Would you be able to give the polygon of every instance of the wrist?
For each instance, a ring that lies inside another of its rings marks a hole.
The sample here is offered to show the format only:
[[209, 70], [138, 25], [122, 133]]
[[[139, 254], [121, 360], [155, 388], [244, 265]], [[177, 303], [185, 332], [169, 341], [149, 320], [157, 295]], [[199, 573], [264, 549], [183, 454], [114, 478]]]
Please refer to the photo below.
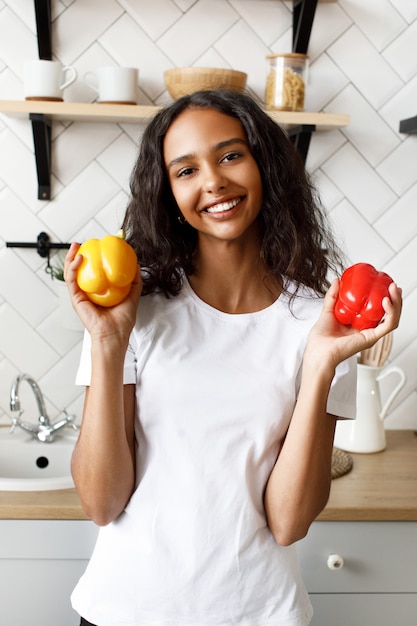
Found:
[[323, 359], [318, 358], [310, 359], [305, 357], [303, 361], [301, 376], [301, 387], [305, 385], [312, 388], [316, 387], [326, 394], [328, 393], [333, 379], [335, 375], [336, 367], [332, 364], [327, 362]]
[[129, 341], [129, 337], [124, 337], [118, 334], [111, 334], [113, 335], [97, 336], [91, 336], [91, 354], [93, 359], [98, 358], [111, 359], [115, 362], [120, 360], [124, 361], [125, 356]]
[[302, 367], [303, 373], [307, 372], [315, 377], [319, 376], [320, 377], [329, 379], [331, 381], [335, 374], [337, 362], [331, 358], [328, 354], [316, 349], [310, 349], [309, 349], [308, 345], [303, 356], [303, 362]]

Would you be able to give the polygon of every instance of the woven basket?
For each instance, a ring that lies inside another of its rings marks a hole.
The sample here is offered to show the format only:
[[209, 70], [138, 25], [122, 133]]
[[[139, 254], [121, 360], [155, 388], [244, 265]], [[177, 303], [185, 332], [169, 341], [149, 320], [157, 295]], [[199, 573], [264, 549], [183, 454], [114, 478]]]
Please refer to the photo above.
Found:
[[187, 67], [183, 68], [175, 68], [164, 71], [165, 84], [169, 93], [174, 100], [199, 90], [221, 90], [244, 91], [247, 80], [247, 74], [237, 70], [200, 67]]
[[353, 460], [350, 454], [338, 448], [333, 447], [332, 454], [332, 466], [331, 470], [332, 478], [333, 479], [340, 477], [348, 473], [352, 469], [353, 465]]

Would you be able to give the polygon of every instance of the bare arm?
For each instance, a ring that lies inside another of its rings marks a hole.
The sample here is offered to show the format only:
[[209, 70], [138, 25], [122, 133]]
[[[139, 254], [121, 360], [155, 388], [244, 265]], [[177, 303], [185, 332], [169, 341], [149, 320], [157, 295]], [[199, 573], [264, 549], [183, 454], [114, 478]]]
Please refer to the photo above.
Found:
[[324, 507], [328, 499], [331, 481], [331, 458], [336, 420], [334, 416], [327, 414], [325, 404], [330, 385], [329, 378], [314, 372], [308, 382], [306, 372], [288, 432], [276, 463], [268, 482], [265, 494], [265, 507], [269, 526], [277, 542], [282, 545], [288, 545], [304, 537], [310, 525]]
[[104, 387], [93, 382], [91, 387], [86, 390], [86, 394], [82, 424], [80, 435], [72, 457], [72, 475], [85, 512], [97, 525], [105, 525], [114, 520], [124, 509], [133, 491], [135, 478], [135, 440], [134, 435], [135, 389], [134, 385], [108, 387], [104, 394]]
[[334, 306], [338, 291], [338, 281], [334, 282], [325, 298], [322, 314], [310, 333], [304, 356], [300, 391], [288, 431], [266, 489], [264, 502], [269, 526], [277, 542], [283, 545], [289, 545], [305, 536], [310, 525], [325, 506], [329, 496], [331, 481], [331, 460], [336, 418], [326, 413], [327, 398], [337, 364], [372, 345], [383, 336], [398, 326], [401, 310], [401, 290], [393, 283], [390, 287], [391, 300], [385, 298], [384, 305], [386, 313], [384, 321], [376, 328], [359, 332], [338, 323], [333, 314]]
[[65, 277], [74, 307], [90, 334], [92, 367], [90, 384], [86, 393], [82, 423], [79, 438], [73, 454], [72, 463], [73, 478], [85, 512], [97, 524], [104, 525], [114, 520], [124, 509], [133, 491], [135, 479], [135, 442], [134, 431], [135, 409], [135, 385], [123, 385], [123, 366], [130, 335], [136, 318], [136, 311], [141, 289], [140, 270], [127, 299], [117, 306], [105, 309], [92, 304], [76, 284], [76, 271], [82, 257], [75, 257], [78, 246], [74, 243], [68, 252], [65, 263]]

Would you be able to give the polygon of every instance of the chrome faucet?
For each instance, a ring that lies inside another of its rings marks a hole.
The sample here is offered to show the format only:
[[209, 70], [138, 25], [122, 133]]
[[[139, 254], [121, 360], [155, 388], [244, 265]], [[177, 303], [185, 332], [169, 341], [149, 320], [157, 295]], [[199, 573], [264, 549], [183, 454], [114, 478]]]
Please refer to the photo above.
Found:
[[[12, 433], [17, 425], [40, 441], [49, 443], [53, 441], [57, 432], [66, 426], [71, 425], [74, 430], [78, 430], [78, 426], [74, 423], [74, 416], [68, 414], [64, 408], [63, 412], [66, 416], [57, 421], [51, 422], [47, 414], [44, 399], [41, 391], [35, 380], [29, 374], [18, 374], [13, 381], [10, 392], [10, 410], [14, 412], [19, 411], [19, 416], [12, 418]], [[21, 381], [26, 381], [30, 386], [35, 396], [39, 413], [37, 424], [26, 422], [19, 418], [24, 413], [21, 409], [18, 393]]]

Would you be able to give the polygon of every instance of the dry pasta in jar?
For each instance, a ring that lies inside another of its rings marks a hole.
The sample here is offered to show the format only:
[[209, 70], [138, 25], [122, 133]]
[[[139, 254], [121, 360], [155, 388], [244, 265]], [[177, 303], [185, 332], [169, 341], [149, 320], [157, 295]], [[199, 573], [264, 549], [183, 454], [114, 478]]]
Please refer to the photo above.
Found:
[[267, 56], [267, 73], [265, 95], [265, 104], [267, 109], [273, 110], [304, 111], [305, 91], [308, 59], [307, 55], [299, 53], [287, 53], [285, 54], [272, 54]]

